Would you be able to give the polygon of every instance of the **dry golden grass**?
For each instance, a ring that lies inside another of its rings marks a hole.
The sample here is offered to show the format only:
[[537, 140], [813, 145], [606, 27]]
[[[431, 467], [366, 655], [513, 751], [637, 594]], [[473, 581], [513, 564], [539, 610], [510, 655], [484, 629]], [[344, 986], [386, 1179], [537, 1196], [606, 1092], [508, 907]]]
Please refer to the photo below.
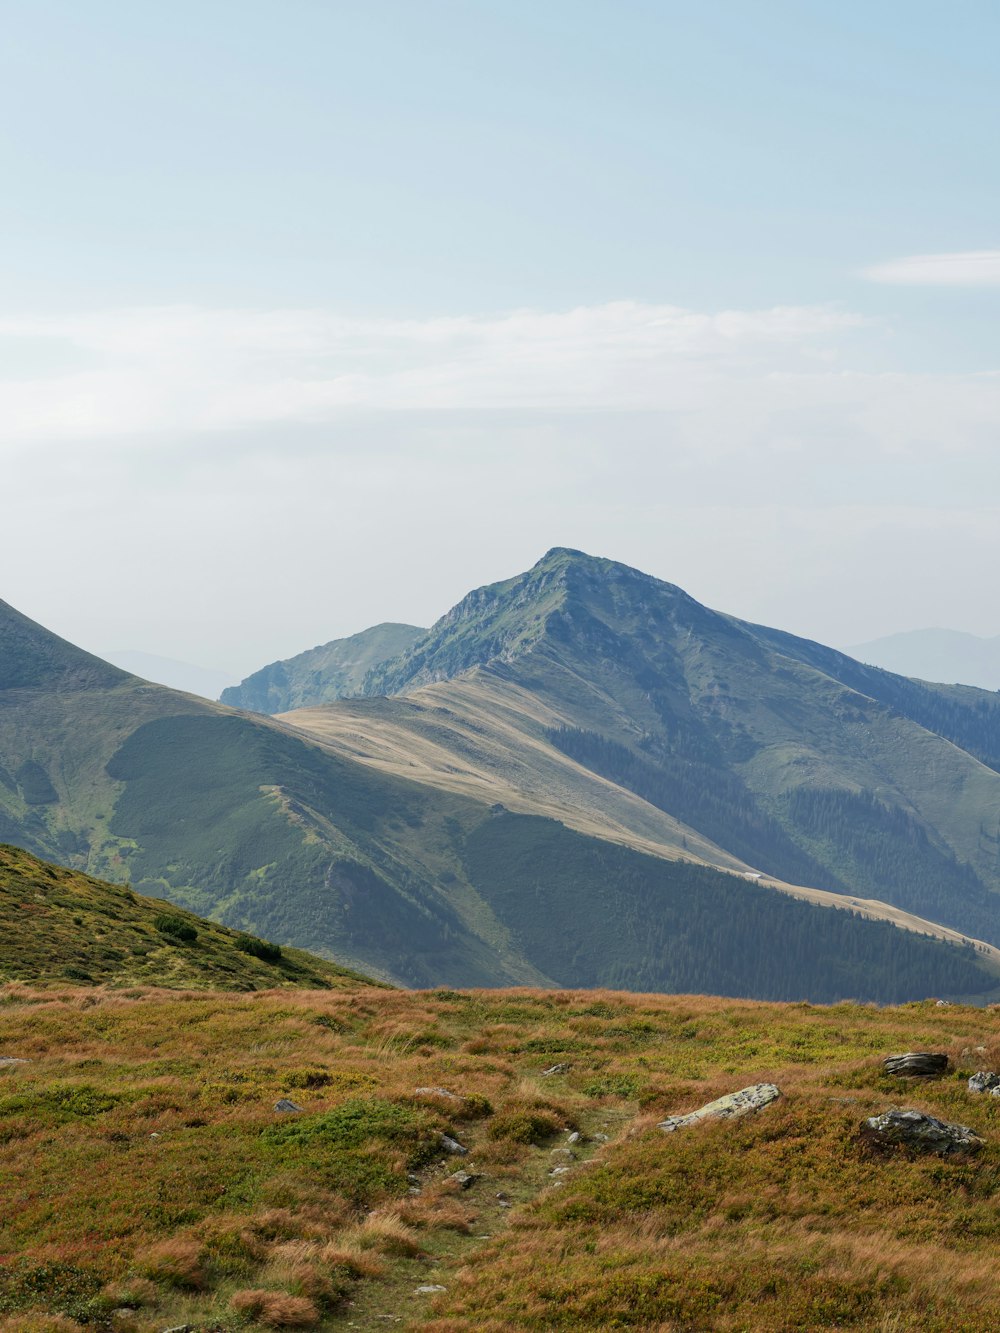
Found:
[[319, 1310], [311, 1300], [283, 1292], [263, 1289], [249, 1289], [235, 1292], [230, 1301], [230, 1308], [265, 1328], [279, 1329], [296, 1328], [313, 1328], [321, 1322]]
[[171, 1237], [139, 1253], [136, 1257], [136, 1269], [147, 1278], [171, 1287], [194, 1290], [203, 1289], [206, 1279], [202, 1262], [203, 1248], [197, 1241]]

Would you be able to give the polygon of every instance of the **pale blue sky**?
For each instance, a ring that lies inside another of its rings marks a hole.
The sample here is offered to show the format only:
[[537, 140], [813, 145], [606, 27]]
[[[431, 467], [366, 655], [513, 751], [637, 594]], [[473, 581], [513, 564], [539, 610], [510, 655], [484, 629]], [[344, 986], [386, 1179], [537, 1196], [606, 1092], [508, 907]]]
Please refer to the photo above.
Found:
[[[513, 572], [559, 542], [630, 560], [729, 610], [844, 643], [931, 622], [1000, 633], [989, 573], [998, 564], [998, 170], [1000, 7], [996, 3], [505, 0], [198, 0], [3, 0], [0, 99], [0, 448], [9, 480], [30, 496], [44, 494], [57, 521], [49, 548], [8, 574], [0, 595], [98, 651], [127, 646], [242, 669], [386, 617], [427, 621], [474, 583]], [[866, 273], [902, 258], [987, 252], [960, 270], [952, 262]]]

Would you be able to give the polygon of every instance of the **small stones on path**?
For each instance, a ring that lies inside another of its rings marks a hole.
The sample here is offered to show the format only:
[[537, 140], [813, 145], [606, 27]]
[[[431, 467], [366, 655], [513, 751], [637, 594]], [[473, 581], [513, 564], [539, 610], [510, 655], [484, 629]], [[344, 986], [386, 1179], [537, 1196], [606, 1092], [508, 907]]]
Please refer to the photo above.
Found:
[[551, 1077], [567, 1073], [571, 1066], [568, 1062], [564, 1062], [555, 1064], [545, 1069], [541, 1073], [541, 1077]]
[[719, 1098], [688, 1114], [669, 1117], [658, 1124], [658, 1128], [668, 1133], [709, 1119], [727, 1119], [738, 1118], [757, 1111], [779, 1098], [781, 1094], [777, 1086], [770, 1083], [759, 1083]]
[[973, 1155], [983, 1148], [983, 1139], [967, 1126], [948, 1123], [914, 1109], [893, 1109], [879, 1115], [870, 1117], [861, 1122], [860, 1131], [862, 1139], [881, 1148], [903, 1146], [918, 1152], [948, 1157]]
[[949, 1062], [947, 1054], [926, 1052], [908, 1052], [904, 1054], [887, 1057], [883, 1062], [884, 1069], [887, 1074], [903, 1077], [936, 1077], [946, 1072]]
[[296, 1113], [302, 1113], [303, 1109], [288, 1098], [281, 1098], [274, 1105], [274, 1111], [278, 1113], [285, 1113], [289, 1114]]
[[450, 1154], [457, 1155], [467, 1155], [468, 1149], [446, 1134], [442, 1133], [440, 1137], [440, 1142], [443, 1149]]
[[980, 1071], [969, 1077], [968, 1088], [971, 1093], [989, 1093], [994, 1096], [1000, 1096], [1000, 1074], [986, 1071]]

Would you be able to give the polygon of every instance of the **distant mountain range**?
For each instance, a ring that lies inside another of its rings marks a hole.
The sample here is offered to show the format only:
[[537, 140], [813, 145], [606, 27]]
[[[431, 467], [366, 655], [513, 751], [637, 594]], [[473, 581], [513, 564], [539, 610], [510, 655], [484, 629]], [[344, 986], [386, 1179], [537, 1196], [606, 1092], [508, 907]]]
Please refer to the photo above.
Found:
[[127, 672], [140, 678], [212, 700], [217, 699], [233, 677], [225, 672], [135, 650], [119, 650], [108, 654], [107, 660]]
[[879, 666], [894, 672], [923, 680], [967, 684], [994, 691], [1000, 690], [1000, 637], [986, 638], [963, 632], [945, 629], [925, 629], [899, 633], [848, 648], [850, 655], [864, 662]]
[[75, 648], [0, 602], [0, 840], [176, 902], [234, 927], [318, 952], [381, 977], [412, 985], [551, 984], [707, 992], [777, 998], [893, 1000], [935, 994], [984, 994], [998, 987], [1000, 925], [1000, 699], [975, 688], [927, 686], [859, 663], [840, 652], [704, 608], [679, 589], [609, 560], [556, 548], [523, 575], [471, 593], [428, 631], [386, 625], [265, 669], [239, 687], [240, 707], [295, 705], [276, 718], [230, 708], [147, 683]]

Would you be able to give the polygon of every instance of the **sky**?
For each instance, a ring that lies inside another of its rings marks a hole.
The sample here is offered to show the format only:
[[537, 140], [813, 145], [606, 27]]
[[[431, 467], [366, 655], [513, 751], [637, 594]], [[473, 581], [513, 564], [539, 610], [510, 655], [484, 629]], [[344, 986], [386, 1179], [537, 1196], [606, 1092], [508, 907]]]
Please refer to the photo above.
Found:
[[270, 661], [387, 619], [428, 625], [472, 587], [520, 572], [557, 544], [619, 559], [681, 586], [707, 604], [839, 646], [934, 624], [991, 636], [1000, 633], [1000, 301], [999, 8], [997, 4], [796, 0], [174, 0], [166, 6], [111, 0], [1, 0], [0, 93], [0, 470], [5, 495], [2, 599], [91, 651], [141, 650], [243, 675]]

